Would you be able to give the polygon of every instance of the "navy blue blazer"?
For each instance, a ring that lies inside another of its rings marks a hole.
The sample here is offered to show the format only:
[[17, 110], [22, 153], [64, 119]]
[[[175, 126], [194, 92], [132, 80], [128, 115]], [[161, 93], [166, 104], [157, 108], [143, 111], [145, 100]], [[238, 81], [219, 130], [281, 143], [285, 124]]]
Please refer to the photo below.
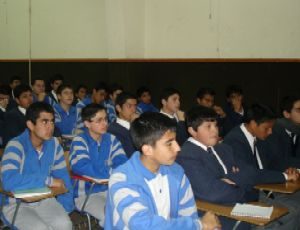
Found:
[[126, 154], [128, 158], [130, 158], [132, 154], [136, 151], [136, 149], [133, 143], [130, 133], [130, 131], [116, 122], [114, 122], [110, 124], [108, 128], [108, 132], [116, 136], [117, 138], [121, 143]]
[[254, 156], [250, 145], [246, 137], [239, 126], [237, 126], [228, 133], [224, 138], [224, 142], [232, 147], [235, 159], [239, 162], [246, 164], [257, 170], [258, 175], [256, 182], [257, 184], [264, 183], [285, 183], [285, 178], [282, 172], [278, 171], [270, 170], [272, 163], [272, 159], [270, 156], [271, 153], [268, 151], [266, 151], [266, 145], [265, 141], [257, 140], [257, 149], [264, 169], [257, 169], [256, 160]]
[[273, 126], [272, 134], [266, 139], [266, 143], [267, 143], [272, 155], [273, 164], [271, 165], [272, 169], [279, 170], [283, 171], [289, 167], [291, 167], [300, 168], [300, 145], [298, 140], [298, 144], [296, 147], [296, 157], [293, 156], [292, 151], [292, 145], [290, 136], [287, 133], [284, 127], [277, 123]]
[[[190, 181], [196, 199], [202, 199], [210, 202], [221, 203], [234, 203], [247, 201], [245, 196], [247, 192], [245, 184], [251, 183], [251, 179], [244, 179], [249, 177], [249, 176], [241, 172], [236, 174], [231, 173], [232, 166], [235, 166], [231, 148], [223, 144], [217, 145], [214, 148], [225, 165], [228, 171], [228, 175], [226, 175], [222, 167], [217, 160], [217, 158], [200, 147], [187, 140], [183, 145], [179, 154], [176, 160], [184, 169], [186, 174]], [[223, 178], [228, 178], [235, 182], [237, 186], [230, 185], [221, 180]], [[254, 178], [251, 175], [250, 178]]]

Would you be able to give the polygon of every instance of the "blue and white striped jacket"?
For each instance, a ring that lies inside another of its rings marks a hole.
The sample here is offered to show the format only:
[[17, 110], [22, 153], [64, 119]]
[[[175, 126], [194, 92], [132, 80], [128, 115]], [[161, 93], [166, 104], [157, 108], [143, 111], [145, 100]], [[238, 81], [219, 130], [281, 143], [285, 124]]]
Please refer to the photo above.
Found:
[[84, 123], [82, 122], [81, 113], [82, 109], [89, 104], [93, 103], [92, 102], [91, 98], [89, 97], [86, 98], [80, 101], [76, 104], [76, 129], [78, 130], [82, 130], [83, 132], [84, 128]]
[[[67, 212], [71, 212], [74, 208], [73, 197], [73, 191], [70, 178], [66, 166], [63, 150], [61, 146], [56, 138], [52, 138], [49, 140], [44, 141], [41, 155], [38, 154], [33, 146], [29, 136], [30, 134], [27, 128], [22, 134], [8, 142], [2, 158], [1, 173], [1, 177], [3, 188], [7, 191], [11, 191], [36, 188], [40, 188], [51, 184], [52, 178], [58, 178], [63, 180], [68, 191], [67, 193], [58, 196], [57, 200], [61, 203]], [[5, 205], [16, 203], [15, 199], [10, 198], [5, 201]]]
[[159, 172], [163, 175], [167, 175], [170, 189], [170, 219], [166, 219], [158, 215], [155, 203], [150, 190], [145, 180], [150, 180], [156, 177], [154, 174], [144, 167], [140, 160], [140, 153], [136, 151], [127, 162], [113, 171], [109, 181], [109, 187], [106, 205], [105, 230], [116, 229], [146, 230], [155, 229], [165, 230], [168, 229], [176, 230], [189, 229], [201, 229], [201, 224], [198, 218], [194, 197], [189, 181], [185, 175], [183, 169], [176, 163], [170, 166], [165, 166], [161, 165]]
[[[72, 172], [79, 175], [83, 175], [99, 179], [105, 179], [109, 178], [110, 174], [113, 169], [127, 161], [127, 158], [120, 142], [114, 135], [107, 133], [103, 134], [100, 143], [94, 140], [90, 135], [87, 129], [84, 132], [74, 138], [71, 145], [70, 152], [70, 163]], [[88, 182], [80, 181], [76, 185], [74, 192], [74, 197], [76, 198], [82, 195], [85, 195], [89, 190], [91, 184]], [[94, 193], [107, 190], [107, 185], [95, 185], [92, 191]]]
[[117, 118], [117, 116], [114, 103], [113, 102], [110, 98], [109, 100], [105, 101], [105, 106], [107, 110], [108, 118], [108, 120], [109, 124], [110, 124], [116, 120]]
[[75, 106], [71, 106], [68, 112], [67, 112], [63, 109], [59, 103], [53, 106], [55, 113], [55, 126], [59, 129], [61, 134], [67, 134], [69, 135], [74, 134], [76, 127], [76, 121], [77, 117], [76, 114], [76, 110]]

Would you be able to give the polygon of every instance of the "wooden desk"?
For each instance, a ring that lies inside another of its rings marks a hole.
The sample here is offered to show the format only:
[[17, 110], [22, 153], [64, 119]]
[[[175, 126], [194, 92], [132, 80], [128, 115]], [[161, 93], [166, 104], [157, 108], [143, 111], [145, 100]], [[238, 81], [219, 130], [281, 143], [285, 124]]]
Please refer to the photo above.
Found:
[[[242, 221], [252, 224], [260, 226], [264, 226], [271, 222], [288, 213], [288, 209], [284, 207], [274, 206], [273, 211], [273, 212], [270, 219], [257, 218], [253, 217], [243, 217], [230, 215], [233, 208], [233, 205], [224, 205], [212, 203], [200, 200], [196, 201], [197, 208], [198, 210], [205, 211], [211, 211], [220, 216], [222, 216], [230, 218], [235, 220], [239, 222], [237, 224]], [[256, 202], [252, 202], [251, 204], [263, 206], [267, 206], [268, 205], [262, 203]]]
[[259, 190], [264, 190], [274, 192], [289, 194], [294, 193], [299, 190], [300, 190], [300, 180], [299, 180], [295, 182], [289, 182], [278, 184], [264, 184], [256, 185], [255, 188]]

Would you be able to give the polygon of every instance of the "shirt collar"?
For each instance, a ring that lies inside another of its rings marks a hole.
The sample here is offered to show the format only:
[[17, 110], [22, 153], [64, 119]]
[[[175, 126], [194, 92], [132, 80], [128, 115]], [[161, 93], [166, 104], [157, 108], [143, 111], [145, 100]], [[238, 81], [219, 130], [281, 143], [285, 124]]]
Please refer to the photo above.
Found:
[[4, 112], [6, 112], [6, 109], [0, 106], [0, 110]]
[[160, 112], [161, 113], [167, 116], [172, 119], [176, 119], [178, 122], [178, 118], [175, 112], [173, 115], [172, 115], [165, 112], [161, 109]]
[[56, 93], [53, 89], [51, 92], [54, 97], [56, 100], [57, 102], [58, 100], [58, 98]]
[[240, 126], [240, 127], [242, 131], [246, 137], [246, 138], [249, 143], [251, 147], [252, 148], [253, 148], [253, 144], [256, 138], [256, 137], [253, 136], [246, 128], [244, 123], [243, 122]]
[[206, 151], [207, 151], [207, 148], [212, 146], [207, 146], [203, 144], [194, 138], [193, 137], [189, 137], [188, 140], [190, 142], [200, 147]]
[[130, 129], [130, 123], [127, 121], [123, 119], [117, 118], [116, 123], [120, 124], [120, 125], [128, 130]]
[[18, 106], [19, 111], [24, 115], [26, 114], [26, 109], [20, 106]]

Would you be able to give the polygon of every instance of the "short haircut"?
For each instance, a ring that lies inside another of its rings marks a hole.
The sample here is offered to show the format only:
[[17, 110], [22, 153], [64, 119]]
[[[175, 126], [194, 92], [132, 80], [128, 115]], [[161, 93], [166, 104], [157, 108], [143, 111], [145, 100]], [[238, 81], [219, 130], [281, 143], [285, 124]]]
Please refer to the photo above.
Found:
[[180, 93], [177, 89], [173, 88], [167, 88], [163, 89], [163, 90], [161, 94], [160, 100], [161, 100], [163, 99], [168, 100], [169, 97], [175, 94], [178, 94], [180, 97]]
[[283, 98], [280, 104], [280, 110], [281, 114], [285, 111], [289, 113], [290, 113], [294, 106], [294, 103], [300, 100], [300, 97], [295, 95], [290, 95], [292, 96], [287, 96]]
[[78, 93], [80, 89], [84, 88], [84, 90], [85, 88], [87, 92], [88, 91], [88, 87], [86, 85], [82, 84], [80, 84], [80, 86], [79, 84], [75, 90], [76, 93]]
[[25, 92], [29, 92], [28, 91], [32, 92], [32, 90], [30, 86], [26, 84], [21, 84], [17, 86], [15, 86], [17, 87], [13, 90], [15, 98], [20, 98], [21, 94]]
[[190, 109], [186, 114], [186, 121], [187, 127], [191, 127], [196, 131], [200, 125], [206, 121], [212, 122], [217, 121], [217, 117], [218, 117], [217, 113], [211, 108], [199, 105]]
[[26, 109], [26, 113], [25, 117], [26, 121], [30, 121], [34, 124], [36, 124], [37, 119], [39, 118], [41, 113], [43, 112], [50, 113], [53, 115], [53, 119], [54, 117], [54, 110], [51, 105], [47, 104], [49, 103], [41, 102], [36, 102], [32, 104], [31, 104], [27, 110]]
[[63, 84], [59, 86], [56, 93], [60, 95], [61, 95], [61, 94], [64, 89], [68, 89], [67, 88], [72, 90], [73, 92], [73, 89], [71, 85]]
[[22, 80], [20, 76], [15, 75], [11, 77], [10, 76], [9, 82], [10, 84], [13, 83], [14, 79], [15, 80], [23, 81]]
[[42, 76], [38, 76], [40, 77], [35, 77], [33, 80], [32, 78], [31, 85], [34, 85], [36, 81], [41, 80], [42, 82], [43, 80], [45, 84], [45, 81]]
[[92, 88], [96, 90], [95, 91], [103, 90], [107, 92], [108, 90], [107, 84], [104, 82], [100, 82], [94, 87]]
[[228, 98], [234, 93], [238, 94], [243, 95], [243, 91], [240, 86], [236, 85], [229, 85], [226, 90], [226, 97]]
[[59, 80], [64, 81], [64, 77], [60, 74], [54, 74], [54, 75], [50, 77], [50, 84], [52, 84], [56, 81]]
[[196, 98], [202, 99], [204, 96], [208, 94], [209, 95], [214, 96], [216, 95], [215, 91], [211, 88], [201, 87], [203, 88], [199, 88], [198, 92], [197, 90]]
[[10, 95], [10, 91], [11, 91], [10, 87], [7, 85], [1, 85], [0, 88], [0, 94], [6, 95]]
[[151, 92], [149, 88], [145, 86], [142, 86], [138, 88], [136, 92], [137, 97], [140, 98], [141, 97], [143, 93], [148, 92], [150, 95], [151, 93]]
[[246, 123], [250, 123], [251, 121], [255, 121], [258, 125], [262, 123], [276, 119], [276, 115], [274, 111], [269, 107], [265, 105], [261, 104], [253, 104], [247, 111], [245, 117], [245, 121]]
[[120, 106], [121, 108], [123, 104], [125, 104], [128, 99], [136, 99], [135, 95], [132, 94], [127, 92], [123, 92], [119, 94], [117, 95], [119, 96], [117, 96], [115, 104]]
[[112, 95], [115, 91], [119, 90], [123, 91], [123, 88], [120, 84], [114, 83], [110, 85], [108, 90], [110, 95]]
[[156, 142], [168, 131], [176, 132], [176, 122], [171, 119], [165, 115], [161, 114], [162, 113], [149, 112], [145, 112], [138, 118], [134, 120], [132, 124], [131, 123], [130, 133], [134, 144], [137, 149], [141, 150], [141, 149], [143, 145], [148, 145], [155, 146]]
[[88, 105], [83, 108], [81, 113], [82, 121], [91, 121], [92, 118], [96, 116], [97, 112], [101, 111], [105, 111], [106, 113], [106, 110], [104, 106], [103, 105], [95, 104], [97, 103], [92, 103]]

